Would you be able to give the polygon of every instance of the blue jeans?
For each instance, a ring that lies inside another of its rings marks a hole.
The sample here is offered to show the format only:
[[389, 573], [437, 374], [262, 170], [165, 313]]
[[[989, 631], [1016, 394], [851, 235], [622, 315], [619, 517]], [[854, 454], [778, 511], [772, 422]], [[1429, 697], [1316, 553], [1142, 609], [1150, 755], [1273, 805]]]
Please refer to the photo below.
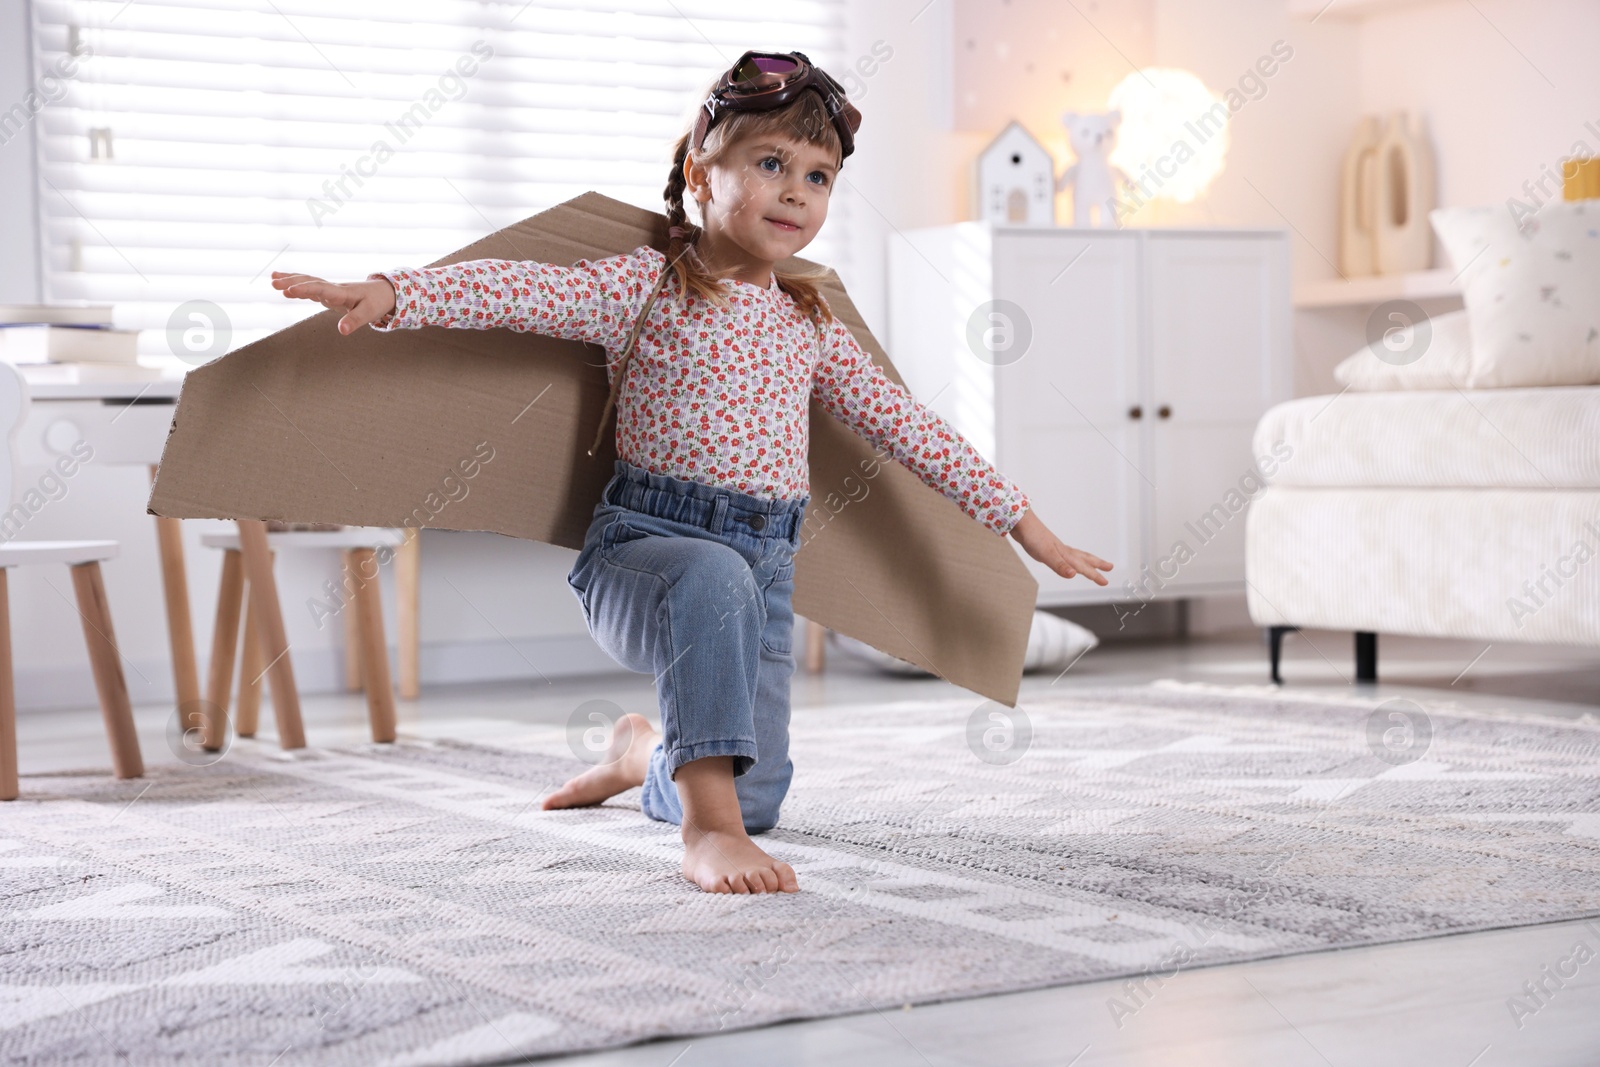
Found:
[[650, 472], [618, 458], [567, 580], [582, 604], [591, 634], [603, 650], [626, 669], [655, 675], [663, 737], [651, 755], [641, 801], [642, 812], [653, 819], [682, 825], [683, 811], [673, 778], [682, 764], [706, 757], [731, 755], [735, 787], [746, 832], [758, 834], [775, 826], [794, 771], [788, 753], [791, 679], [795, 663], [792, 647], [794, 557], [809, 496], [775, 500]]

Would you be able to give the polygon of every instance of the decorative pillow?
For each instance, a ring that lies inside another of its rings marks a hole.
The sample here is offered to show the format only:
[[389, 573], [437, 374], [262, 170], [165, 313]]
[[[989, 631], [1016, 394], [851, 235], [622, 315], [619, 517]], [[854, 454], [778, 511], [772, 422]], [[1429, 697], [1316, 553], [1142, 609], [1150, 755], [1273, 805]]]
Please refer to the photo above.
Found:
[[1517, 219], [1503, 206], [1435, 209], [1429, 218], [1460, 274], [1471, 331], [1472, 369], [1467, 385], [1474, 388], [1600, 384], [1600, 201], [1550, 201], [1535, 212]]
[[[1097, 635], [1080, 625], [1041, 610], [1035, 610], [1023, 666], [1023, 673], [1048, 669], [1065, 669], [1099, 643]], [[929, 673], [915, 665], [883, 652], [865, 643], [837, 632], [829, 631], [827, 640], [842, 651], [890, 673], [930, 677]]]
[[1401, 328], [1380, 348], [1374, 345], [1365, 346], [1336, 366], [1332, 375], [1340, 384], [1359, 391], [1404, 390], [1442, 390], [1467, 387], [1472, 368], [1471, 334], [1467, 311], [1463, 309], [1435, 316], [1417, 324]]

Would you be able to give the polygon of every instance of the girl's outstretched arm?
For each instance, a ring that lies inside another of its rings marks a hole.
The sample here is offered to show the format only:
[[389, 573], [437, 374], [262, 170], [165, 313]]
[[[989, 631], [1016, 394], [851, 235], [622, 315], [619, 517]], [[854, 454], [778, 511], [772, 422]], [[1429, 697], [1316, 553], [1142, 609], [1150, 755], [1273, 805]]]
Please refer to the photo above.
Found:
[[1097, 556], [1065, 545], [1038, 519], [1025, 492], [993, 466], [959, 432], [890, 379], [857, 342], [845, 324], [835, 317], [824, 329], [823, 351], [812, 390], [823, 407], [871, 444], [889, 450], [899, 462], [995, 533], [1012, 536], [1032, 556], [1066, 578], [1081, 574], [1100, 585], [1109, 584], [1100, 572], [1113, 566]]
[[599, 259], [582, 259], [569, 268], [536, 261], [481, 259], [434, 268], [398, 268], [369, 275], [369, 280], [383, 279], [392, 285], [397, 299], [392, 316], [372, 322], [373, 328], [384, 332], [430, 325], [451, 328], [491, 329], [500, 327], [620, 348], [647, 293], [666, 262], [664, 255], [646, 245], [625, 254]]
[[600, 259], [584, 259], [568, 267], [532, 261], [482, 259], [433, 268], [398, 268], [371, 274], [363, 283], [335, 283], [301, 274], [273, 272], [273, 285], [288, 297], [310, 299], [347, 312], [338, 325], [344, 335], [365, 324], [381, 332], [431, 325], [452, 328], [488, 329], [500, 327], [620, 348], [647, 293], [666, 263], [663, 254], [645, 245], [629, 253]]

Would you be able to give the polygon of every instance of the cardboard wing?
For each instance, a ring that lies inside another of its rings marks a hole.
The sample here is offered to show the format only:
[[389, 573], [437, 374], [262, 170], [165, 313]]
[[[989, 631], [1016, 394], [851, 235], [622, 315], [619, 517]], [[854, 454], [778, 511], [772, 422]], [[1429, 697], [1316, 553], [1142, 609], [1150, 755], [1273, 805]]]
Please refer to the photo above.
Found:
[[[485, 531], [579, 549], [616, 457], [613, 430], [593, 458], [586, 454], [609, 391], [604, 352], [596, 346], [507, 329], [478, 330], [425, 327], [414, 331], [337, 333], [338, 311], [325, 310], [187, 373], [147, 509], [153, 515], [184, 518], [242, 518]], [[810, 502], [796, 562], [794, 609], [799, 614], [1006, 705], [1015, 705], [1038, 586], [1011, 545], [827, 413], [813, 397], [810, 412]], [[542, 261], [562, 265], [625, 253], [641, 245], [666, 248], [666, 217], [590, 191], [484, 238], [430, 266], [487, 258]], [[832, 307], [893, 381], [902, 381], [833, 274], [820, 288]], [[784, 266], [802, 270], [815, 264], [795, 257]]]

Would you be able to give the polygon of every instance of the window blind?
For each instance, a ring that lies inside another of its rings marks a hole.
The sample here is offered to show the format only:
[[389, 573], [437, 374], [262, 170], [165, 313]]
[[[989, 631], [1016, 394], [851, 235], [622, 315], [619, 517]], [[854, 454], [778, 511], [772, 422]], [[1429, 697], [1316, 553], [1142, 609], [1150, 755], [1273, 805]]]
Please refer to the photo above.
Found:
[[[139, 329], [141, 362], [191, 366], [322, 310], [318, 304], [287, 300], [269, 285], [272, 269], [350, 281], [388, 267], [421, 265], [590, 189], [659, 212], [674, 139], [692, 118], [701, 90], [747, 48], [804, 51], [824, 69], [835, 66], [843, 44], [843, 0], [789, 0], [745, 8], [702, 0], [607, 0], [605, 4], [544, 0], [134, 0], [32, 0], [34, 76], [55, 72], [75, 52], [75, 69], [36, 121], [45, 300], [113, 304], [118, 327]], [[828, 223], [802, 254], [845, 274], [851, 193], [842, 181], [832, 194]], [[216, 305], [231, 336], [196, 357], [195, 321], [181, 314], [194, 300]]]

